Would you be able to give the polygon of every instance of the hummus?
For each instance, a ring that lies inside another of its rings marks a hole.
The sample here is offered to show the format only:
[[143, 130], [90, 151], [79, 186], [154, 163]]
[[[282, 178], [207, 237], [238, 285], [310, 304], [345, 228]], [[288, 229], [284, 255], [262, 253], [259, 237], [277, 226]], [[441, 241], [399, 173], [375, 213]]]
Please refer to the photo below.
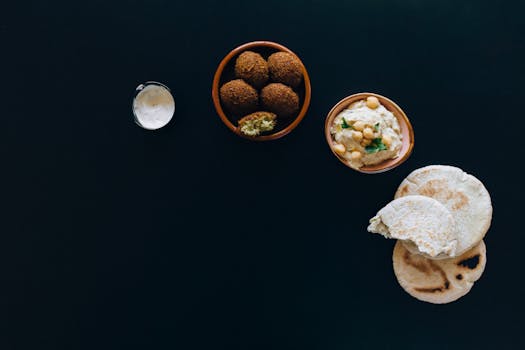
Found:
[[366, 100], [362, 100], [352, 103], [349, 107], [338, 114], [335, 118], [330, 131], [334, 141], [333, 150], [341, 157], [345, 159], [352, 168], [358, 169], [366, 165], [374, 165], [389, 159], [397, 157], [402, 146], [402, 137], [400, 127], [396, 117], [379, 102], [376, 97], [370, 96]]

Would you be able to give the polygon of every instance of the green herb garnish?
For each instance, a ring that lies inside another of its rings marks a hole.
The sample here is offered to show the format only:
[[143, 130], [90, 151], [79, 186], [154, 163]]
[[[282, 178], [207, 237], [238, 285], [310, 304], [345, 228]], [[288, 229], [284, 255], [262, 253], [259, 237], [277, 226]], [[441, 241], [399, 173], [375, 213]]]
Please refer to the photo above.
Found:
[[347, 123], [344, 117], [343, 116], [342, 121], [341, 127], [344, 129], [348, 128], [353, 129], [351, 125], [347, 124]]
[[386, 145], [383, 143], [381, 138], [374, 138], [371, 143], [367, 146], [365, 148], [366, 153], [375, 153], [387, 149]]
[[374, 130], [377, 132], [379, 129], [380, 122], [379, 124], [379, 122], [374, 125]]

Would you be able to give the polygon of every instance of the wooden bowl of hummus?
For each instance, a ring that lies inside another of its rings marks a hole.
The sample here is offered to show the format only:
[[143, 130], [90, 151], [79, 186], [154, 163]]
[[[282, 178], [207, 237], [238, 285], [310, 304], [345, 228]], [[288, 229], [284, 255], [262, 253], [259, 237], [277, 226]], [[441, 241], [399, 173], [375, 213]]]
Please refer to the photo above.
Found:
[[364, 173], [381, 173], [394, 168], [404, 162], [410, 155], [414, 146], [414, 132], [409, 120], [403, 110], [391, 100], [378, 94], [365, 92], [351, 95], [338, 102], [329, 112], [325, 121], [325, 137], [332, 152], [343, 164], [357, 171]]

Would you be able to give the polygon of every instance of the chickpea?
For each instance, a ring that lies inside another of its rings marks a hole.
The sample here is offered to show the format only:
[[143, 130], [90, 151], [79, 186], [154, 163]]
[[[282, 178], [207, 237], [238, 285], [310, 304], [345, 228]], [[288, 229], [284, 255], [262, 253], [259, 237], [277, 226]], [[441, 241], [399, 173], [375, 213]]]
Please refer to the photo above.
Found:
[[373, 139], [374, 137], [374, 132], [372, 128], [368, 127], [366, 127], [363, 131], [363, 136], [368, 139]]
[[351, 160], [355, 161], [361, 159], [362, 155], [362, 153], [358, 151], [353, 151], [351, 154]]
[[361, 121], [356, 121], [353, 125], [353, 129], [354, 129], [358, 131], [363, 131], [363, 130], [365, 127], [365, 123]]
[[352, 131], [352, 136], [353, 140], [357, 141], [355, 142], [359, 142], [363, 139], [363, 135], [362, 132], [358, 131]]
[[361, 145], [364, 147], [369, 145], [372, 141], [371, 139], [364, 139], [361, 141]]
[[392, 139], [390, 135], [383, 135], [382, 138], [383, 145], [384, 143], [386, 147], [390, 147], [392, 143]]
[[336, 143], [338, 144], [334, 144], [333, 147], [334, 152], [342, 156], [346, 151], [346, 149], [344, 145], [342, 144]]
[[367, 107], [368, 107], [371, 109], [376, 109], [380, 104], [378, 99], [374, 96], [369, 96], [368, 98], [367, 96], [366, 103]]

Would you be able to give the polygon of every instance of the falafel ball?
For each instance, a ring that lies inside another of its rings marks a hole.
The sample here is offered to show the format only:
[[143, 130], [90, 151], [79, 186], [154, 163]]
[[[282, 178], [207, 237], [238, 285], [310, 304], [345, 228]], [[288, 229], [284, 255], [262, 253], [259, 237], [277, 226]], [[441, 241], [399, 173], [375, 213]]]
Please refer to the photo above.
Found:
[[303, 81], [303, 74], [302, 65], [299, 59], [293, 54], [286, 52], [277, 52], [269, 56], [268, 61], [268, 67], [272, 81], [285, 84], [295, 88]]
[[265, 85], [269, 78], [269, 72], [268, 65], [266, 61], [260, 54], [250, 51], [245, 51], [239, 55], [236, 61], [235, 66], [235, 73], [237, 77], [243, 79], [254, 87], [259, 88]]
[[263, 106], [270, 111], [275, 113], [279, 116], [285, 117], [293, 114], [299, 110], [299, 97], [289, 86], [279, 83], [270, 83], [262, 89], [260, 94], [262, 103]]
[[258, 93], [254, 88], [241, 79], [236, 79], [223, 84], [220, 90], [220, 98], [225, 107], [231, 112], [237, 114], [243, 114], [251, 112], [257, 109], [258, 103]]

